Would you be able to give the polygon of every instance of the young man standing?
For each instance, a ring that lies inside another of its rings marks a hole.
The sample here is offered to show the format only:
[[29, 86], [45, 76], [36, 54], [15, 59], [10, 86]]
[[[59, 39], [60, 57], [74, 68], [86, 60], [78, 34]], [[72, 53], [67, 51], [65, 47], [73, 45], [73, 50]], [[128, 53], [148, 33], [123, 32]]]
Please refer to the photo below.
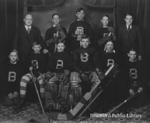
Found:
[[115, 42], [116, 40], [116, 38], [114, 28], [109, 25], [110, 21], [110, 19], [108, 15], [104, 15], [104, 17], [103, 15], [100, 21], [101, 21], [101, 27], [97, 30], [96, 34], [97, 32], [97, 36], [95, 37], [97, 37], [97, 41], [98, 47], [99, 48], [103, 50], [105, 43], [110, 40]]
[[83, 37], [87, 36], [90, 37], [91, 41], [93, 41], [92, 37], [93, 39], [92, 30], [90, 25], [85, 19], [85, 10], [82, 8], [78, 8], [76, 11], [76, 20], [70, 25], [68, 35], [68, 39], [67, 46], [71, 52], [72, 51], [78, 49], [80, 46], [80, 42], [82, 38]]
[[56, 52], [56, 46], [59, 42], [63, 42], [65, 43], [67, 35], [67, 32], [65, 28], [60, 24], [61, 20], [60, 15], [58, 13], [54, 13], [52, 16], [52, 26], [46, 31], [45, 40], [46, 46], [49, 52], [49, 54], [51, 54], [55, 52]]

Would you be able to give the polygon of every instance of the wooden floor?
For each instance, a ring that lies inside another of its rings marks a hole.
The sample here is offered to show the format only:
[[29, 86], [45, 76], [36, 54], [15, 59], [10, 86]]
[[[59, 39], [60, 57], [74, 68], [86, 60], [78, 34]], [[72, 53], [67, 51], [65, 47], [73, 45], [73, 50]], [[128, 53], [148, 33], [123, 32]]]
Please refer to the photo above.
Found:
[[130, 122], [134, 120], [135, 123], [136, 121], [141, 123], [144, 121], [146, 123], [150, 122], [150, 104], [144, 105], [140, 107], [132, 109], [131, 111], [125, 114], [124, 114], [120, 112], [109, 115], [107, 118], [104, 113], [96, 114], [97, 113], [89, 115], [92, 117], [82, 117], [77, 119], [73, 121], [72, 119], [72, 121], [68, 119], [67, 121], [63, 121], [63, 120], [60, 121], [56, 119], [53, 119], [53, 118], [57, 113], [55, 112], [51, 112], [49, 114], [48, 112], [46, 116], [42, 115], [39, 105], [38, 105], [35, 103], [31, 103], [31, 104], [24, 108], [19, 112], [17, 114], [13, 113], [13, 107], [10, 106], [10, 107], [2, 105], [1, 103], [0, 108], [0, 123], [77, 123], [75, 122], [80, 123], [81, 121], [85, 121], [88, 123], [95, 122], [97, 122], [95, 121], [104, 123], [115, 122], [121, 122], [121, 120], [124, 120], [126, 122]]

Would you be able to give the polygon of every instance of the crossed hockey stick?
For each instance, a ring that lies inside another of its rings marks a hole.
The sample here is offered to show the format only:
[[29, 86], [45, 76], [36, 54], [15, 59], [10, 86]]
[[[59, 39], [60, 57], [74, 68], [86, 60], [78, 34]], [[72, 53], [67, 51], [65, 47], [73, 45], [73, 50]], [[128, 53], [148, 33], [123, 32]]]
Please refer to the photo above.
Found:
[[30, 72], [33, 78], [32, 80], [36, 91], [36, 95], [37, 94], [40, 105], [41, 109], [42, 109], [42, 113], [48, 121], [48, 122], [52, 122], [51, 121], [45, 112], [41, 98], [39, 93], [38, 88], [36, 84], [37, 78], [33, 73], [33, 69], [30, 69]]

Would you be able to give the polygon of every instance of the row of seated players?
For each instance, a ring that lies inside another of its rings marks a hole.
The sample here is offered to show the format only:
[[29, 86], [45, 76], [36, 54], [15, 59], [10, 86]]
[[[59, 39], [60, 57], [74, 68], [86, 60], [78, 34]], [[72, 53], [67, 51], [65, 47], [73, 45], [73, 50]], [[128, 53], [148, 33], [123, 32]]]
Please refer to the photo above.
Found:
[[[32, 82], [35, 76], [39, 85], [39, 89], [42, 100], [44, 103], [44, 108], [49, 109], [56, 108], [57, 103], [57, 109], [61, 105], [65, 106], [68, 105], [72, 107], [76, 104], [85, 93], [90, 90], [92, 86], [100, 81], [100, 76], [102, 76], [105, 71], [113, 64], [118, 64], [117, 60], [118, 60], [116, 51], [115, 51], [113, 42], [111, 41], [106, 42], [104, 49], [103, 54], [96, 53], [96, 51], [90, 45], [90, 41], [88, 37], [84, 37], [80, 42], [80, 48], [72, 52], [72, 54], [65, 52], [65, 45], [61, 42], [57, 44], [56, 48], [56, 52], [50, 56], [41, 52], [42, 46], [41, 48], [40, 44], [34, 43], [32, 48], [33, 52], [30, 56], [29, 63], [28, 67], [23, 67], [24, 65], [20, 62], [18, 58], [17, 51], [13, 50], [9, 55], [10, 60], [7, 64], [7, 68], [8, 88], [8, 97], [13, 103], [17, 103], [15, 101], [19, 98], [19, 103], [17, 108], [19, 109], [24, 105], [24, 101], [26, 94], [28, 82]], [[136, 52], [133, 50], [131, 50], [128, 55], [129, 57], [129, 75], [131, 83], [130, 90], [132, 94], [138, 89], [137, 82], [138, 77], [137, 72], [137, 68]], [[30, 74], [32, 70], [33, 74]]]

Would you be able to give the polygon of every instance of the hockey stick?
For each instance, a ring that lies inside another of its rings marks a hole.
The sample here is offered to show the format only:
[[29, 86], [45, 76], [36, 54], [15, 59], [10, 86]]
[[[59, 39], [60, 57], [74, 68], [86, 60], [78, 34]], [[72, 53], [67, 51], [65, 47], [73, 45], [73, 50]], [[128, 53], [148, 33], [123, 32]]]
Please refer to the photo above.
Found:
[[42, 111], [43, 114], [45, 114], [44, 108], [42, 102], [38, 89], [36, 83], [37, 79], [33, 73], [33, 71], [31, 69], [30, 71], [33, 78], [32, 80], [37, 94], [38, 98]]
[[[78, 116], [79, 117], [83, 115], [84, 113], [91, 105], [97, 98], [98, 97], [103, 93], [104, 89], [105, 88], [100, 87], [100, 89], [98, 93], [97, 93], [93, 99], [91, 99], [91, 100], [83, 110], [83, 112], [82, 110]], [[114, 65], [112, 65], [105, 73], [104, 75], [105, 77], [111, 72], [114, 67]], [[110, 81], [104, 86], [106, 87], [112, 82]], [[98, 75], [99, 79], [101, 78], [99, 77]]]
[[130, 96], [122, 102], [109, 111], [108, 114], [110, 114], [114, 112], [125, 104], [127, 103], [134, 98], [143, 92], [141, 89], [140, 91], [138, 91], [133, 95]]
[[40, 106], [42, 110], [42, 114], [44, 115], [47, 120], [48, 118], [48, 122], [50, 122], [50, 120], [46, 113], [45, 112], [42, 102], [38, 89], [36, 83], [37, 79], [33, 73], [33, 69], [30, 69], [30, 72], [33, 78], [32, 80], [36, 91], [36, 95], [37, 94], [40, 105]]
[[[93, 94], [97, 88], [98, 88], [101, 83], [101, 80], [93, 86], [92, 89], [83, 96], [80, 102], [78, 102], [74, 108], [69, 111], [69, 112], [73, 117], [77, 117], [75, 116], [79, 115], [82, 116], [79, 114], [80, 110], [82, 110], [84, 108], [85, 104], [85, 102], [87, 102], [92, 98]], [[108, 69], [105, 73], [105, 77], [106, 76], [111, 72], [114, 67], [114, 65], [112, 65], [112, 67], [111, 65], [109, 69], [108, 67]], [[81, 101], [85, 100], [84, 101], [84, 102]]]

